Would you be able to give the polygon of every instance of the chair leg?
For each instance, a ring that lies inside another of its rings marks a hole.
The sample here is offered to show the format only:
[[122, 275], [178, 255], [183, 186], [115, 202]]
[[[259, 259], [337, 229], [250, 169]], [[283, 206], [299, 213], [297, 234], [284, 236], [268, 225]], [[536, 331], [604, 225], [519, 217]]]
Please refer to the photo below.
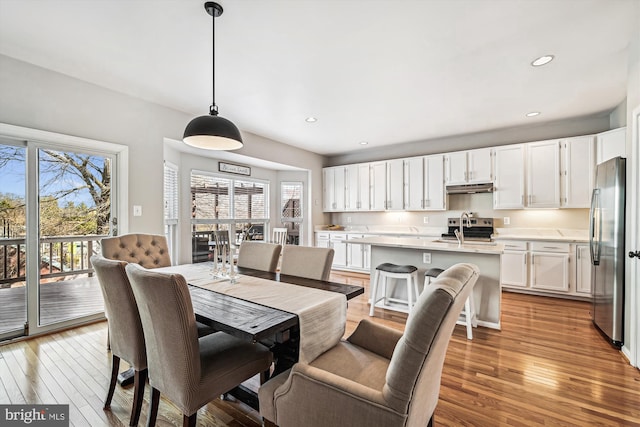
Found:
[[139, 421], [144, 395], [145, 385], [148, 373], [147, 368], [142, 370], [136, 370], [134, 376], [134, 394], [132, 410], [130, 421], [130, 426], [137, 426]]
[[472, 325], [472, 316], [470, 298], [472, 297], [469, 297], [465, 302], [465, 319], [467, 334], [467, 338], [470, 340], [474, 339], [473, 338]]
[[270, 368], [268, 368], [268, 369], [260, 373], [260, 384], [262, 385], [267, 381], [269, 380], [270, 376]]
[[413, 287], [412, 280], [412, 276], [410, 275], [406, 277], [407, 291], [407, 298], [408, 312], [411, 312], [414, 302], [413, 292], [412, 287]]
[[155, 427], [159, 407], [160, 395], [160, 391], [153, 387], [151, 389], [151, 394], [149, 414], [148, 418], [147, 427]]
[[379, 278], [379, 274], [378, 270], [375, 270], [373, 282], [371, 288], [371, 303], [370, 307], [369, 316], [374, 316], [374, 313], [377, 295], [378, 283]]
[[120, 358], [114, 354], [112, 354], [112, 369], [109, 389], [105, 400], [104, 409], [110, 409], [111, 402], [114, 392], [118, 374], [120, 362]]
[[428, 427], [433, 427], [433, 420], [434, 416], [432, 415], [429, 420], [427, 426]]
[[196, 412], [190, 416], [183, 415], [183, 427], [196, 427], [197, 416], [197, 412]]

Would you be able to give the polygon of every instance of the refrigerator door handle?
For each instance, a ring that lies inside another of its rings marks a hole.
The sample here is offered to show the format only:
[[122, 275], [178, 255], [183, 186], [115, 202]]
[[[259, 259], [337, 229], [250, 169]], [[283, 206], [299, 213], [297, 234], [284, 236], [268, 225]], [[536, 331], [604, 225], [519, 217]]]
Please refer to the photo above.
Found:
[[596, 221], [599, 221], [600, 217], [598, 210], [599, 210], [599, 189], [594, 189], [592, 193], [590, 216], [590, 227], [589, 236], [591, 261], [593, 265], [599, 265], [600, 247], [600, 238], [598, 230], [600, 230], [600, 224], [596, 224]]

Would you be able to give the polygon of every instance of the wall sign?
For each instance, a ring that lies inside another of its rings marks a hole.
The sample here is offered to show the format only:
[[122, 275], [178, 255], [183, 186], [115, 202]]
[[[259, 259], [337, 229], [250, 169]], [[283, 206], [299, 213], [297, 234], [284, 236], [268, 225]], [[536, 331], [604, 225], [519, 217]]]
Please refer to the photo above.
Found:
[[243, 166], [221, 162], [219, 162], [219, 171], [224, 172], [242, 175], [251, 176], [251, 168], [247, 166]]

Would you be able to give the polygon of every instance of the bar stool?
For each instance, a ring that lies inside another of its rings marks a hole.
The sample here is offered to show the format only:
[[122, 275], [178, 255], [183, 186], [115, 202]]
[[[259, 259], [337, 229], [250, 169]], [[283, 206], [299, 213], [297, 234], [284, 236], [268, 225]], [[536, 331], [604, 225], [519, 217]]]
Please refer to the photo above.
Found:
[[[386, 307], [388, 302], [395, 302], [407, 305], [407, 309], [399, 311], [409, 312], [415, 303], [418, 295], [418, 286], [417, 267], [410, 265], [398, 265], [390, 263], [383, 263], [376, 267], [371, 294], [371, 303], [369, 315], [373, 317], [376, 304], [379, 300], [383, 300]], [[407, 299], [391, 298], [387, 297], [387, 278], [402, 279], [406, 280], [407, 288]], [[377, 298], [380, 278], [382, 281], [382, 298]]]
[[[459, 318], [456, 324], [466, 325], [467, 335], [468, 340], [472, 340], [473, 336], [472, 328], [477, 326], [477, 321], [475, 315], [474, 301], [472, 297], [473, 293], [465, 301], [464, 309]], [[425, 274], [424, 287], [428, 286], [432, 280], [438, 277], [444, 270], [439, 268], [433, 268], [426, 271]]]

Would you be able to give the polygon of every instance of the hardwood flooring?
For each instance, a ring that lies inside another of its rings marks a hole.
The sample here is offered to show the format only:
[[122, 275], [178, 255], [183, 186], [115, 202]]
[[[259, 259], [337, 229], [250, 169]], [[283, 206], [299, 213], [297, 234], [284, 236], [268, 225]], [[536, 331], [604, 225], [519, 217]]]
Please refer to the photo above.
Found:
[[[476, 328], [473, 341], [467, 340], [463, 326], [456, 326], [448, 350], [442, 377], [439, 403], [435, 415], [435, 426], [528, 426], [535, 425], [568, 426], [640, 426], [640, 371], [630, 366], [620, 353], [609, 346], [591, 324], [588, 303], [518, 294], [503, 293], [502, 331]], [[133, 389], [117, 387], [110, 412], [102, 409], [110, 372], [110, 356], [106, 349], [106, 322], [95, 324], [0, 346], [0, 403], [70, 403], [71, 426], [113, 426], [128, 425]], [[198, 412], [198, 426], [260, 426], [260, 414], [241, 403], [216, 399]], [[349, 301], [347, 334], [353, 330], [360, 319], [368, 316], [368, 301], [364, 295]], [[182, 417], [169, 401], [161, 400], [158, 426], [181, 425]], [[376, 312], [375, 320], [400, 330], [404, 328], [405, 314]], [[331, 280], [368, 286], [368, 276], [334, 272]], [[147, 388], [140, 424], [146, 424], [149, 392]]]

